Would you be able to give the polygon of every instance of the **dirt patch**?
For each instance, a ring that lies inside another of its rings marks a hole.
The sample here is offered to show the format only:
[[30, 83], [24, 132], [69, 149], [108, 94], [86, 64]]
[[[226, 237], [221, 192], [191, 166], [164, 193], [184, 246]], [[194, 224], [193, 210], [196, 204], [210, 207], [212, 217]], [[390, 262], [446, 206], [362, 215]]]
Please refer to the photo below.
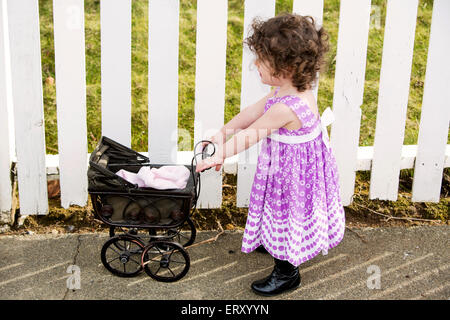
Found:
[[[440, 203], [411, 202], [411, 194], [413, 175], [413, 169], [401, 170], [399, 184], [399, 193], [397, 201], [375, 200], [369, 200], [370, 176], [370, 171], [357, 172], [356, 176], [355, 191], [352, 204], [344, 208], [346, 216], [346, 226], [351, 228], [399, 226], [407, 226], [439, 224], [449, 224], [450, 192], [450, 168], [445, 168], [442, 182]], [[90, 232], [107, 231], [109, 228], [94, 218], [92, 206], [90, 200], [86, 207], [73, 206], [68, 209], [61, 208], [59, 196], [49, 199], [49, 214], [41, 216], [28, 216], [21, 227], [15, 226], [5, 234], [22, 234], [26, 232], [43, 233], [61, 233], [74, 232], [81, 233]], [[191, 216], [197, 230], [210, 230], [217, 229], [217, 220], [226, 230], [244, 229], [246, 221], [248, 208], [236, 208], [236, 187], [237, 175], [223, 174], [223, 203], [221, 209], [196, 209]]]

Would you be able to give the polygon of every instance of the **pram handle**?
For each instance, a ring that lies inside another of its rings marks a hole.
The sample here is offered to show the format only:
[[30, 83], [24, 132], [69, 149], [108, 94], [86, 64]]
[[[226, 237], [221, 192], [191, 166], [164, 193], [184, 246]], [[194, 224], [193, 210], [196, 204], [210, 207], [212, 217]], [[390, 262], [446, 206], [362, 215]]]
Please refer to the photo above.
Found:
[[[207, 141], [209, 143], [205, 145], [202, 150], [202, 160], [208, 157], [209, 157], [213, 156], [215, 152], [215, 148], [214, 144], [210, 141], [206, 140], [202, 140], [201, 142]], [[209, 144], [212, 144], [213, 148], [213, 150], [212, 154], [208, 154], [206, 151]], [[212, 169], [211, 168], [210, 166], [210, 168], [200, 171], [203, 172], [206, 170]]]
[[[215, 151], [215, 147], [213, 143], [212, 141], [206, 140], [201, 140], [195, 144], [194, 149], [194, 155], [191, 161], [191, 168], [193, 177], [195, 193], [194, 204], [194, 209], [195, 209], [200, 192], [201, 185], [200, 184], [200, 173], [210, 169], [212, 168], [205, 169], [199, 172], [195, 172], [194, 170], [194, 166], [193, 164], [195, 159], [196, 165], [197, 163], [197, 158], [196, 160], [197, 155], [201, 154], [202, 156], [202, 160], [206, 158], [207, 156], [211, 156], [214, 155]], [[202, 149], [201, 153], [196, 153], [197, 148], [198, 144], [202, 143], [204, 142], [209, 142]], [[209, 144], [213, 144], [213, 151], [211, 154], [207, 153], [207, 147]]]
[[[202, 160], [206, 159], [205, 158], [213, 156], [215, 152], [215, 147], [212, 141], [206, 140], [202, 140], [198, 142], [197, 143], [194, 148], [194, 154], [197, 147], [197, 145], [204, 142], [208, 142], [209, 143], [203, 146], [201, 154], [202, 154]], [[211, 154], [207, 153], [207, 149], [209, 144], [212, 144], [213, 148], [213, 152]], [[211, 167], [207, 169], [205, 169], [199, 172], [205, 172], [203, 171], [211, 169]], [[193, 156], [195, 157], [198, 155], [196, 154]]]

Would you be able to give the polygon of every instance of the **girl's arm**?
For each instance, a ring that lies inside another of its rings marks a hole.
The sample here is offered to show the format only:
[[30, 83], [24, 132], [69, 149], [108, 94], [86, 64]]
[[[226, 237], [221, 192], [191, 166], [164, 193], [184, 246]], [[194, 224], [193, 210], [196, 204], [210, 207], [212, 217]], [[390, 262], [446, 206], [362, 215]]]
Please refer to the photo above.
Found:
[[281, 103], [276, 103], [269, 108], [261, 117], [252, 123], [249, 127], [233, 136], [233, 138], [226, 142], [221, 149], [219, 155], [224, 159], [231, 157], [249, 148], [261, 140], [287, 124], [297, 117], [289, 107]]
[[216, 166], [216, 171], [220, 170], [221, 165], [224, 163], [225, 159], [233, 156], [249, 148], [261, 140], [293, 120], [297, 116], [287, 105], [280, 103], [276, 103], [270, 107], [268, 111], [263, 114], [260, 118], [255, 121], [247, 128], [239, 132], [230, 139], [216, 152], [214, 156], [202, 160], [196, 167], [196, 172], [198, 172], [211, 167]]
[[242, 130], [247, 128], [259, 118], [263, 115], [266, 102], [269, 97], [273, 96], [275, 89], [273, 89], [265, 96], [261, 99], [255, 103], [245, 108], [222, 127], [218, 134], [223, 136], [223, 140], [218, 140], [225, 142], [228, 138], [230, 136]]

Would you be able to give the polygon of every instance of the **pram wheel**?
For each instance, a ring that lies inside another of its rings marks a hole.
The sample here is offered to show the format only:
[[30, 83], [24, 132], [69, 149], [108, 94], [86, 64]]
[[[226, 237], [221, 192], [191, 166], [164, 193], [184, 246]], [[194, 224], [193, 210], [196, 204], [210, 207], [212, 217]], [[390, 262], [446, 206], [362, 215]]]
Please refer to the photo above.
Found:
[[146, 246], [142, 255], [141, 265], [143, 265], [146, 273], [155, 280], [163, 282], [173, 282], [178, 280], [185, 276], [190, 267], [190, 260], [189, 256], [182, 246], [174, 242], [167, 241], [161, 240], [163, 241], [155, 241]]
[[145, 247], [141, 240], [135, 237], [127, 235], [119, 235], [109, 239], [103, 246], [101, 252], [101, 260], [106, 269], [115, 275], [122, 277], [133, 277], [139, 274], [142, 270], [141, 259], [142, 261], [142, 254], [145, 248]]
[[154, 236], [158, 236], [158, 237], [151, 240], [158, 240], [160, 236], [165, 237], [172, 239], [180, 244], [184, 247], [186, 247], [194, 243], [196, 236], [196, 229], [191, 219], [189, 217], [183, 225], [177, 228], [173, 228], [166, 230], [155, 230], [153, 229], [149, 230], [149, 233]]

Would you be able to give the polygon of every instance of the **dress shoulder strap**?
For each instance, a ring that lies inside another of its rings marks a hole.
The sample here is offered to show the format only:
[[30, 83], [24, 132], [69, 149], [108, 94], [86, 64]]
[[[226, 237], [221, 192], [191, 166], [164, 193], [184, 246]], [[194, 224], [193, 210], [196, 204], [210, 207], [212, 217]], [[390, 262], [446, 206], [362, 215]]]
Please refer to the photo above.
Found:
[[294, 111], [302, 123], [302, 128], [306, 128], [314, 126], [317, 121], [317, 116], [313, 113], [305, 100], [295, 95], [288, 95], [279, 98], [277, 102], [282, 103], [286, 105]]

